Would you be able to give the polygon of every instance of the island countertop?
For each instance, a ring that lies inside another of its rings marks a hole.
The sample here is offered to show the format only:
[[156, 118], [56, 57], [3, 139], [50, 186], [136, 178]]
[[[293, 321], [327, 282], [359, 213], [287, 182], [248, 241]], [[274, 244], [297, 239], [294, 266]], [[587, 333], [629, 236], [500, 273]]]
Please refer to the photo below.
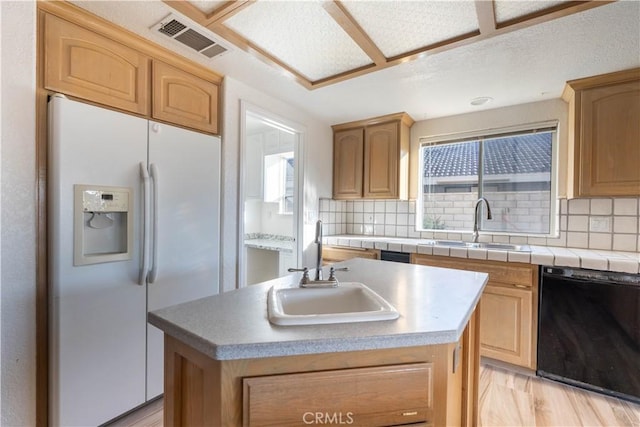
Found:
[[148, 316], [149, 323], [182, 342], [216, 360], [227, 360], [393, 348], [458, 342], [488, 280], [488, 274], [366, 259], [352, 259], [335, 265], [341, 267], [349, 267], [349, 271], [336, 273], [339, 280], [345, 282], [362, 282], [392, 304], [401, 315], [395, 320], [317, 325], [279, 326], [269, 323], [267, 311], [267, 292], [273, 286], [298, 286], [300, 273], [291, 275], [221, 294], [153, 311]]

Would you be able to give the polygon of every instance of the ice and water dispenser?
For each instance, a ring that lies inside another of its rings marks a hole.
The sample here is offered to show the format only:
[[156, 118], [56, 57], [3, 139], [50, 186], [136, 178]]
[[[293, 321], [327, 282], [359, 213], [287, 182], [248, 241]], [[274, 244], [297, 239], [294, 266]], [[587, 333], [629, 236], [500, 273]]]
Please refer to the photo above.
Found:
[[133, 188], [79, 185], [74, 185], [74, 265], [78, 266], [83, 265], [128, 260], [132, 258], [133, 233]]

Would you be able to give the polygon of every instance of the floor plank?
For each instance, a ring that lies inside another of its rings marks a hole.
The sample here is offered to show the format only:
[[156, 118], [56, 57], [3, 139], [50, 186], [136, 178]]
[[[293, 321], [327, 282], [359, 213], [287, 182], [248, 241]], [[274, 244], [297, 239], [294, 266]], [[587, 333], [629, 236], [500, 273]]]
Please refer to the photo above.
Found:
[[[571, 426], [590, 427], [640, 427], [640, 405], [569, 386], [509, 369], [483, 364], [481, 368], [479, 389], [480, 427], [567, 427]], [[163, 417], [162, 398], [108, 425], [111, 427], [163, 427]]]
[[153, 401], [141, 408], [133, 412], [110, 423], [106, 427], [163, 427], [163, 399], [160, 398]]
[[535, 424], [534, 403], [531, 395], [521, 391], [501, 385], [491, 384], [488, 388], [488, 393], [480, 403], [481, 409], [480, 420], [480, 424], [484, 426], [518, 426], [523, 425], [530, 426]]

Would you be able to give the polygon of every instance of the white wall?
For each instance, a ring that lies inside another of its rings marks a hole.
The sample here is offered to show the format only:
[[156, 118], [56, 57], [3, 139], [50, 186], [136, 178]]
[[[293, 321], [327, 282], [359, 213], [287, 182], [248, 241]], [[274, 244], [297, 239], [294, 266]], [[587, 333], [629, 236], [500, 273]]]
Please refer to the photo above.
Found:
[[0, 183], [0, 231], [1, 253], [0, 270], [1, 308], [1, 366], [0, 425], [5, 426], [35, 426], [35, 223], [35, 32], [36, 4], [31, 1], [0, 1], [1, 84]]
[[568, 104], [561, 99], [553, 99], [544, 101], [524, 104], [447, 117], [418, 121], [411, 127], [411, 138], [410, 197], [414, 199], [417, 192], [417, 168], [419, 139], [423, 137], [475, 131], [480, 130], [493, 129], [552, 120], [558, 120], [558, 180], [559, 186], [557, 196], [564, 197], [566, 193], [567, 145], [568, 147], [567, 130]]
[[295, 235], [294, 230], [293, 215], [280, 214], [279, 211], [280, 207], [278, 202], [273, 202], [269, 203], [265, 201], [262, 205], [261, 232], [265, 234], [292, 237]]
[[304, 189], [303, 205], [305, 214], [305, 224], [302, 238], [304, 250], [301, 265], [313, 266], [316, 249], [313, 241], [318, 210], [318, 197], [330, 197], [332, 182], [332, 132], [329, 123], [323, 123], [301, 109], [283, 102], [229, 77], [224, 78], [224, 103], [223, 150], [223, 179], [222, 234], [222, 291], [235, 289], [237, 282], [238, 225], [240, 220], [238, 207], [240, 143], [240, 101], [242, 100], [280, 117], [297, 123], [306, 127], [305, 141], [303, 141], [304, 171], [303, 183]]

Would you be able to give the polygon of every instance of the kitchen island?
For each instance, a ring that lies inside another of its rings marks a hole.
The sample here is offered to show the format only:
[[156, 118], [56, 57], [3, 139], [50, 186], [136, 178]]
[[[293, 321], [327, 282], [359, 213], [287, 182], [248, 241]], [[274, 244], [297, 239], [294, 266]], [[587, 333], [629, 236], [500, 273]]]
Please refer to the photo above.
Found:
[[477, 425], [479, 350], [479, 300], [487, 280], [487, 274], [365, 259], [354, 259], [338, 264], [351, 270], [337, 273], [339, 281], [362, 282], [394, 306], [401, 315], [397, 320], [317, 325], [277, 326], [269, 323], [267, 311], [267, 292], [273, 286], [298, 286], [300, 273], [234, 291], [162, 309], [149, 314], [149, 322], [165, 332], [165, 425], [203, 425], [226, 426], [340, 424], [372, 426], [416, 423], [420, 425]]

